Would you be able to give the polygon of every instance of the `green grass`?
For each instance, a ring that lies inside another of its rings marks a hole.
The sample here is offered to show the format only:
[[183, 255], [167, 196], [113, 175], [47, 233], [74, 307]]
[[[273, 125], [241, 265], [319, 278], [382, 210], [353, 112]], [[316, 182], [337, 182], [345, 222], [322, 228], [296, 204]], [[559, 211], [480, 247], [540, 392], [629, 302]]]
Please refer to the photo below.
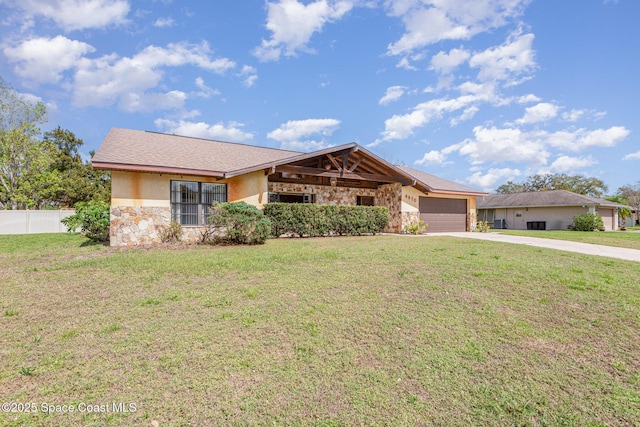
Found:
[[135, 412], [25, 414], [0, 412], [0, 425], [67, 425], [71, 426], [138, 425], [292, 425], [339, 426], [362, 425], [627, 426], [640, 424], [640, 263], [493, 242], [439, 237], [415, 239], [404, 236], [269, 240], [266, 245], [250, 247], [195, 247], [124, 250], [85, 245], [79, 236], [0, 236], [0, 313], [17, 313], [0, 317], [0, 402], [32, 402], [49, 405], [135, 405]]
[[600, 232], [582, 232], [567, 230], [547, 230], [543, 231], [523, 230], [492, 230], [492, 232], [497, 232], [505, 234], [534, 237], [573, 241], [587, 243], [618, 247], [634, 249], [640, 249], [640, 232], [630, 231]]

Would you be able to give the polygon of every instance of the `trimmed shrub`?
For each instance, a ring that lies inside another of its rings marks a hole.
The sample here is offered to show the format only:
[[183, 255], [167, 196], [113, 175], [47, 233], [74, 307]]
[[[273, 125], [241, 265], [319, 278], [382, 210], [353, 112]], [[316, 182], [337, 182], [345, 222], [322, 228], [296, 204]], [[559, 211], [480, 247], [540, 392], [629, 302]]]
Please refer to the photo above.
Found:
[[426, 223], [422, 220], [420, 220], [416, 222], [413, 222], [404, 226], [404, 229], [407, 233], [415, 235], [426, 233], [428, 227], [428, 223]]
[[489, 232], [491, 228], [490, 223], [487, 221], [478, 221], [477, 223], [476, 230], [474, 231], [481, 232]]
[[573, 230], [578, 231], [596, 231], [602, 228], [604, 228], [604, 224], [602, 218], [599, 214], [589, 213], [578, 215], [574, 215], [573, 226]]
[[204, 235], [211, 237], [203, 239], [208, 242], [221, 243], [248, 244], [263, 244], [269, 237], [271, 230], [271, 221], [264, 214], [261, 210], [244, 202], [225, 202], [214, 204], [212, 209], [212, 213], [209, 217], [209, 226], [212, 232]]
[[388, 223], [388, 209], [384, 207], [323, 205], [288, 203], [270, 203], [265, 206], [264, 213], [271, 221], [271, 236], [276, 237], [283, 235], [303, 237], [308, 237], [334, 235], [350, 235], [373, 234], [382, 232]]
[[180, 223], [176, 222], [177, 221], [172, 221], [168, 226], [161, 230], [160, 235], [161, 241], [165, 243], [173, 243], [181, 241], [183, 234], [183, 229]]
[[81, 234], [93, 241], [100, 242], [106, 242], [109, 238], [110, 212], [110, 205], [102, 200], [92, 200], [88, 202], [78, 202], [75, 206], [76, 213], [60, 221], [66, 226], [69, 232], [76, 232], [77, 229], [80, 229]]

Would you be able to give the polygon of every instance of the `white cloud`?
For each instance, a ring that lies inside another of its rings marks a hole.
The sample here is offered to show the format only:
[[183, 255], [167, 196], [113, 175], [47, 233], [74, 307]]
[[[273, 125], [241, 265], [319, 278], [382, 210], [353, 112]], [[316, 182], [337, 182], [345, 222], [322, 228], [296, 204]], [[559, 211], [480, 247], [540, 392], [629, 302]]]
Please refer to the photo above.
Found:
[[539, 103], [531, 107], [526, 107], [524, 116], [520, 119], [516, 120], [516, 123], [521, 124], [528, 124], [537, 123], [549, 120], [556, 117], [558, 113], [558, 108], [556, 105], [549, 103]]
[[220, 91], [216, 89], [213, 89], [206, 85], [203, 78], [197, 77], [195, 81], [195, 85], [201, 90], [195, 95], [202, 98], [207, 99], [213, 96], [220, 96]]
[[165, 119], [158, 119], [154, 121], [158, 128], [164, 132], [179, 135], [209, 139], [234, 142], [243, 142], [252, 139], [254, 135], [243, 131], [244, 124], [236, 122], [210, 124], [203, 122], [193, 122], [181, 120], [179, 121], [173, 121]]
[[[75, 78], [74, 103], [78, 106], [105, 106], [112, 105], [120, 99], [122, 107], [130, 111], [138, 105], [145, 106], [144, 112], [149, 108], [145, 102], [141, 103], [135, 99], [150, 99], [151, 94], [145, 92], [158, 86], [163, 76], [163, 68], [191, 65], [216, 73], [221, 74], [235, 66], [234, 62], [225, 58], [211, 59], [211, 51], [206, 43], [198, 45], [192, 45], [184, 43], [169, 44], [166, 48], [149, 46], [135, 56], [120, 58], [114, 54], [94, 59], [83, 58], [78, 63]], [[168, 108], [176, 105], [178, 99], [172, 91], [160, 96], [165, 101], [158, 104], [158, 108]]]
[[545, 138], [550, 146], [569, 151], [577, 152], [594, 147], [613, 147], [619, 142], [625, 139], [631, 132], [624, 127], [618, 126], [614, 126], [607, 129], [588, 130], [583, 128], [569, 131], [561, 131], [550, 133], [541, 133], [540, 136]]
[[[450, 99], [443, 98], [431, 100], [417, 105], [411, 113], [400, 115], [395, 115], [385, 121], [385, 127], [381, 139], [368, 146], [374, 146], [379, 144], [379, 142], [400, 139], [405, 139], [411, 136], [416, 128], [422, 127], [433, 120], [441, 118], [446, 113], [467, 109], [475, 103], [489, 100], [489, 95], [483, 94], [478, 95], [472, 94]], [[471, 114], [475, 111], [471, 109], [467, 114]]]
[[432, 57], [430, 69], [434, 70], [439, 73], [450, 73], [454, 69], [469, 59], [471, 55], [468, 50], [461, 49], [451, 49], [448, 54], [442, 51]]
[[523, 162], [535, 165], [545, 165], [550, 154], [546, 149], [543, 141], [537, 138], [532, 134], [524, 133], [520, 129], [514, 128], [499, 129], [494, 127], [488, 128], [482, 126], [478, 126], [473, 129], [475, 138], [464, 141], [460, 146], [459, 153], [464, 156], [468, 156], [473, 164], [479, 164], [487, 162], [495, 163], [504, 162], [514, 162], [519, 163]]
[[636, 151], [638, 152], [628, 154], [624, 156], [623, 160], [640, 160], [640, 151]]
[[[474, 130], [474, 138], [467, 139], [459, 143], [446, 148], [450, 151], [456, 151], [462, 156], [467, 156], [472, 164], [494, 163], [510, 162], [527, 164], [531, 167], [541, 167], [546, 166], [551, 155], [550, 148], [556, 148], [576, 152], [595, 147], [611, 147], [623, 139], [629, 134], [628, 130], [622, 127], [614, 127], [607, 129], [588, 130], [584, 129], [576, 129], [551, 132], [535, 130], [527, 132], [517, 128], [503, 128], [476, 126]], [[549, 170], [560, 171], [585, 167], [595, 163], [591, 157], [571, 157], [564, 155], [558, 158], [552, 165], [548, 166]]]
[[167, 18], [159, 18], [155, 21], [153, 25], [156, 27], [161, 28], [173, 27], [175, 25], [175, 21], [174, 19], [170, 17], [165, 17]]
[[596, 121], [606, 116], [606, 112], [584, 109], [572, 109], [571, 111], [565, 112], [561, 115], [563, 120], [569, 122], [576, 122], [581, 119], [586, 118], [592, 119], [592, 120]]
[[424, 154], [425, 155], [420, 159], [415, 161], [414, 164], [421, 165], [431, 165], [433, 166], [438, 165], [442, 165], [446, 163], [447, 155], [442, 151], [436, 150], [432, 150]]
[[388, 45], [388, 54], [397, 55], [413, 51], [443, 40], [463, 40], [490, 29], [502, 26], [521, 15], [529, 0], [476, 0], [471, 2], [467, 0], [387, 0], [386, 5], [390, 16], [400, 17], [405, 27], [405, 34], [396, 42]]
[[409, 62], [409, 58], [405, 57], [404, 57], [396, 64], [396, 68], [402, 68], [411, 71], [416, 71], [419, 69], [418, 68], [414, 66]]
[[585, 113], [587, 111], [583, 110], [579, 110], [573, 109], [569, 112], [564, 112], [562, 115], [563, 120], [570, 122], [575, 122], [579, 120]]
[[457, 125], [461, 122], [469, 120], [475, 116], [475, 115], [479, 110], [480, 109], [476, 106], [472, 106], [470, 107], [465, 109], [462, 114], [458, 117], [453, 118], [450, 120], [450, 124], [452, 127]]
[[243, 78], [243, 82], [244, 86], [248, 87], [252, 87], [258, 79], [257, 70], [253, 67], [246, 65], [242, 67], [242, 69], [238, 75], [239, 77]]
[[276, 2], [267, 2], [267, 21], [266, 28], [273, 33], [269, 40], [262, 40], [262, 44], [254, 49], [253, 54], [261, 61], [278, 61], [281, 55], [292, 56], [300, 52], [311, 52], [307, 45], [314, 34], [322, 31], [325, 24], [339, 20], [353, 8], [353, 2], [345, 0], [317, 0], [308, 4], [301, 3], [297, 0], [280, 0]]
[[485, 191], [490, 192], [494, 190], [497, 183], [499, 182], [512, 180], [521, 175], [521, 171], [517, 169], [507, 168], [495, 169], [497, 168], [491, 168], [488, 172], [484, 173], [480, 171], [475, 172], [473, 175], [469, 176], [466, 180], [472, 186], [481, 188]]
[[149, 112], [157, 110], [174, 109], [180, 109], [184, 107], [187, 96], [184, 92], [175, 90], [164, 93], [139, 93], [131, 92], [123, 94], [119, 101], [119, 108], [128, 112]]
[[591, 156], [585, 157], [574, 157], [563, 155], [561, 155], [547, 168], [540, 171], [540, 173], [574, 173], [598, 163]]
[[38, 83], [55, 83], [62, 79], [62, 72], [74, 68], [79, 60], [88, 53], [94, 52], [95, 48], [86, 43], [75, 40], [71, 40], [63, 36], [59, 35], [53, 38], [40, 37], [23, 41], [14, 47], [5, 47], [3, 51], [10, 63], [15, 63], [14, 72], [20, 76]]
[[379, 105], [386, 105], [390, 103], [398, 100], [404, 95], [407, 88], [404, 86], [392, 86], [387, 89], [385, 94], [379, 101]]
[[534, 36], [533, 34], [521, 34], [518, 30], [510, 35], [507, 41], [503, 44], [499, 46], [490, 48], [482, 52], [473, 54], [469, 60], [469, 65], [473, 68], [479, 68], [478, 77], [479, 81], [506, 81], [506, 85], [514, 85], [522, 81], [515, 78], [530, 73], [535, 70], [536, 64], [532, 47]]
[[530, 94], [519, 97], [517, 100], [518, 103], [523, 104], [536, 102], [540, 102], [541, 100], [538, 96], [531, 94]]
[[[332, 146], [324, 140], [324, 137], [330, 136], [340, 126], [340, 121], [335, 119], [307, 119], [305, 120], [299, 120], [289, 121], [281, 125], [279, 128], [268, 133], [267, 137], [280, 142], [281, 148], [293, 150], [306, 151], [312, 151]], [[313, 137], [320, 137], [319, 141]]]
[[17, 0], [12, 2], [26, 13], [27, 17], [40, 16], [53, 20], [55, 23], [66, 31], [79, 30], [90, 28], [103, 28], [112, 25], [125, 23], [127, 14], [129, 13], [130, 5], [127, 0]]

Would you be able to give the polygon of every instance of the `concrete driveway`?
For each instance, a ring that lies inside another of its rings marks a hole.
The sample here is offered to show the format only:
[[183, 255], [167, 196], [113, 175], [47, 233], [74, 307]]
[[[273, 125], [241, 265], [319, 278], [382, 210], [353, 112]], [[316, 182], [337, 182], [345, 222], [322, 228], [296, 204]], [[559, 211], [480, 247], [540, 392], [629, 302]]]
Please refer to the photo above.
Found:
[[429, 233], [428, 236], [448, 236], [464, 238], [495, 241], [505, 243], [521, 244], [592, 255], [607, 257], [640, 262], [640, 250], [630, 249], [576, 242], [543, 238], [508, 235], [493, 232], [489, 233], [471, 232], [451, 232], [449, 233]]

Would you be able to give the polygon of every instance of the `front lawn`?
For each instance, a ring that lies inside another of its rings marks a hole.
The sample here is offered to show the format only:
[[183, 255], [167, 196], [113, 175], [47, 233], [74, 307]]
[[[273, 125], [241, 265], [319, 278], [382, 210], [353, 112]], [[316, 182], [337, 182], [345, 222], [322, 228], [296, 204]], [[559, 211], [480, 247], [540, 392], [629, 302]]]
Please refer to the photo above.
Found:
[[514, 235], [573, 241], [587, 243], [626, 248], [635, 249], [640, 249], [640, 232], [630, 231], [594, 232], [583, 232], [567, 230], [546, 230], [542, 231], [526, 230], [490, 230], [493, 232], [497, 232]]
[[[0, 425], [63, 425], [74, 426], [133, 425], [292, 425], [341, 426], [362, 425], [625, 426], [640, 425], [640, 263], [493, 242], [442, 237], [418, 238], [395, 236], [271, 240], [261, 247], [194, 247], [122, 250], [96, 245], [80, 246], [85, 240], [71, 235], [41, 236], [0, 236], [0, 402], [15, 402], [14, 409], [36, 408], [36, 413], [0, 412]], [[65, 410], [76, 411], [44, 414], [42, 409]]]

